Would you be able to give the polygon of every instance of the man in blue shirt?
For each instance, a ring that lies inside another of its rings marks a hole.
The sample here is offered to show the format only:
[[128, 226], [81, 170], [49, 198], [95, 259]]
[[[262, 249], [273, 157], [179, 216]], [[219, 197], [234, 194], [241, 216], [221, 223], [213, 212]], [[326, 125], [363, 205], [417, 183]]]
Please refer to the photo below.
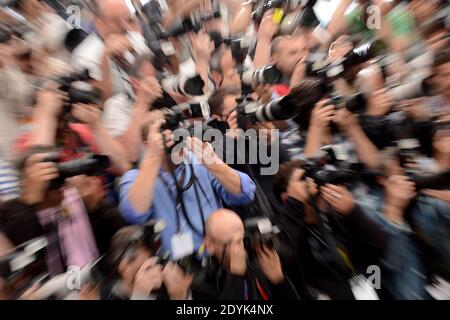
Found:
[[[217, 156], [209, 143], [203, 142], [196, 138], [188, 139], [188, 146], [195, 154], [189, 152], [184, 156], [183, 165], [175, 166], [170, 158], [165, 155], [164, 139], [160, 131], [161, 119], [150, 127], [147, 145], [147, 153], [137, 170], [131, 170], [124, 175], [120, 183], [120, 208], [123, 216], [129, 223], [141, 224], [150, 219], [164, 219], [167, 225], [162, 235], [162, 249], [173, 252], [173, 239], [175, 235], [184, 242], [182, 235], [186, 236], [184, 245], [189, 246], [193, 239], [193, 250], [197, 250], [202, 244], [204, 232], [204, 223], [211, 213], [222, 207], [222, 201], [227, 205], [243, 205], [251, 203], [254, 198], [255, 185], [247, 175], [232, 169]], [[172, 171], [175, 176], [182, 191], [180, 200]], [[165, 144], [169, 148], [175, 143], [171, 141]]]

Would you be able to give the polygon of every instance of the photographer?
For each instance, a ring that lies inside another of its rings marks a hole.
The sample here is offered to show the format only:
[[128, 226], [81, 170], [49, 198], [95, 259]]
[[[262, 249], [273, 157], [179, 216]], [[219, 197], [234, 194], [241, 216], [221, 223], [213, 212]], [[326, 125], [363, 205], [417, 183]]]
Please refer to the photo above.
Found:
[[[103, 123], [110, 133], [127, 151], [127, 158], [132, 163], [139, 161], [143, 147], [143, 129], [158, 118], [158, 111], [152, 111], [153, 103], [164, 96], [160, 85], [155, 78], [156, 71], [151, 62], [152, 60], [152, 55], [142, 55], [135, 63], [130, 76], [130, 80], [133, 87], [133, 95], [121, 93], [114, 96], [106, 101], [104, 106]], [[168, 96], [164, 102], [164, 107], [168, 108], [177, 103]]]
[[364, 299], [373, 299], [376, 295], [371, 286], [368, 291], [364, 276], [367, 267], [377, 261], [384, 249], [384, 234], [380, 228], [363, 214], [352, 195], [344, 185], [328, 184], [317, 186], [313, 179], [308, 177], [300, 161], [293, 161], [281, 165], [280, 169], [274, 180], [274, 186], [276, 194], [283, 201], [288, 213], [285, 218], [289, 223], [284, 224], [292, 239], [290, 243], [295, 252], [290, 261], [289, 275], [296, 279], [303, 270], [308, 285], [312, 287], [313, 291], [324, 297], [341, 300]]
[[222, 47], [221, 47], [213, 52], [209, 64], [209, 69], [212, 81], [215, 89], [217, 90], [221, 88], [233, 90], [241, 90], [242, 86], [241, 79], [237, 71], [236, 67], [236, 63], [232, 56], [231, 49]]
[[134, 52], [139, 55], [149, 52], [143, 37], [140, 33], [135, 31], [137, 26], [135, 18], [130, 11], [124, 0], [92, 0], [87, 3], [89, 8], [94, 15], [95, 32], [91, 34], [72, 52], [71, 63], [78, 71], [88, 70], [91, 77], [95, 80], [94, 84], [101, 90], [103, 101], [118, 93], [125, 93], [131, 91], [127, 70], [123, 70], [123, 66], [118, 62], [123, 60], [126, 53]]
[[242, 220], [232, 211], [224, 209], [215, 212], [208, 218], [206, 226], [206, 233], [204, 241], [206, 251], [210, 256], [211, 264], [216, 266], [212, 271], [207, 273], [203, 281], [192, 287], [192, 292], [194, 299], [235, 300], [294, 300], [299, 299], [298, 295], [289, 280], [283, 272], [280, 259], [274, 249], [270, 249], [261, 244], [256, 250], [256, 261], [249, 261], [244, 242], [244, 226]]
[[[109, 172], [119, 176], [126, 172], [130, 167], [129, 163], [126, 158], [122, 145], [113, 139], [101, 122], [101, 111], [93, 100], [89, 104], [83, 103], [77, 103], [72, 106], [72, 102], [67, 101], [67, 95], [59, 90], [55, 84], [48, 84], [48, 87], [43, 89], [38, 93], [31, 130], [30, 134], [22, 136], [18, 146], [19, 150], [23, 151], [34, 146], [51, 146], [61, 147], [64, 151], [66, 160], [70, 160], [81, 157], [87, 150], [96, 151], [108, 156], [111, 160], [112, 165]], [[70, 103], [70, 109], [66, 109], [67, 103]]]
[[[190, 299], [190, 293], [189, 288], [192, 281], [192, 276], [184, 273], [176, 264], [169, 262], [163, 267], [158, 262], [158, 258], [155, 253], [145, 242], [142, 227], [138, 226], [128, 226], [118, 231], [111, 240], [110, 249], [106, 258], [108, 261], [109, 267], [112, 271], [106, 286], [107, 292], [102, 298], [108, 300], [166, 300], [170, 299], [177, 300], [183, 300]], [[163, 283], [166, 290], [161, 290]]]
[[138, 170], [132, 170], [125, 174], [120, 183], [120, 208], [123, 216], [130, 223], [141, 224], [153, 217], [170, 222], [163, 234], [162, 245], [165, 250], [170, 251], [176, 250], [170, 242], [176, 242], [181, 237], [185, 236], [187, 245], [192, 251], [198, 249], [202, 241], [204, 230], [204, 222], [211, 213], [221, 207], [222, 200], [226, 205], [241, 205], [250, 203], [253, 199], [255, 186], [248, 176], [230, 168], [215, 154], [211, 145], [196, 138], [189, 138], [185, 141], [190, 152], [183, 152], [182, 156], [176, 152], [169, 152], [174, 145], [174, 141], [170, 138], [171, 132], [167, 131], [164, 138], [160, 131], [162, 122], [160, 119], [149, 128], [146, 155], [142, 161]]
[[429, 285], [438, 285], [440, 278], [448, 282], [449, 260], [448, 235], [449, 225], [449, 205], [439, 200], [425, 196], [423, 190], [417, 190], [417, 186], [405, 173], [405, 169], [400, 166], [398, 155], [395, 149], [389, 149], [384, 152], [384, 158], [382, 171], [385, 175], [377, 177], [381, 187], [373, 186], [370, 194], [359, 201], [365, 213], [377, 222], [384, 229], [387, 234], [386, 250], [380, 260], [383, 275], [382, 284], [386, 296], [395, 299], [431, 299]]
[[94, 237], [84, 205], [77, 189], [69, 184], [59, 188], [49, 189], [50, 183], [59, 176], [55, 163], [44, 160], [51, 155], [48, 153], [34, 153], [24, 160], [24, 165], [21, 178], [21, 190], [22, 194], [20, 198], [3, 203], [0, 210], [1, 230], [15, 247], [38, 236], [45, 235], [50, 243], [48, 251], [48, 273], [53, 276], [63, 271], [66, 266], [72, 265], [83, 266], [96, 259], [98, 253]]

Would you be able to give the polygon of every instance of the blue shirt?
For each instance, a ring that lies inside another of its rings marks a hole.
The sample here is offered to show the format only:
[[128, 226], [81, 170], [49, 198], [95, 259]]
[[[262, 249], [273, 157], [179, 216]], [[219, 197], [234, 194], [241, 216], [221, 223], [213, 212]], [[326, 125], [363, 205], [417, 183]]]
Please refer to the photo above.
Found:
[[[197, 250], [201, 245], [203, 241], [203, 235], [195, 232], [187, 223], [183, 215], [181, 208], [177, 209], [175, 196], [177, 195], [175, 183], [170, 172], [161, 170], [155, 184], [153, 196], [153, 201], [149, 210], [144, 213], [136, 211], [130, 203], [128, 195], [129, 190], [139, 174], [139, 169], [128, 171], [122, 178], [119, 187], [120, 204], [119, 206], [122, 215], [127, 222], [134, 224], [142, 224], [151, 219], [164, 219], [167, 225], [162, 235], [162, 248], [167, 251], [170, 251], [170, 241], [172, 237], [177, 231], [177, 214], [180, 220], [180, 225], [182, 233], [191, 233], [194, 241], [194, 249]], [[192, 167], [198, 180], [196, 184], [200, 205], [203, 211], [205, 221], [211, 213], [222, 207], [222, 201], [226, 204], [231, 206], [244, 205], [251, 203], [254, 199], [255, 187], [254, 183], [246, 174], [236, 171], [240, 178], [241, 184], [241, 193], [237, 194], [229, 193], [215, 177], [203, 166], [194, 161]], [[203, 232], [202, 220], [198, 204], [194, 184], [189, 189], [183, 192], [183, 199], [189, 219], [197, 230]], [[185, 174], [183, 186], [187, 185], [192, 175], [191, 166], [185, 165]], [[181, 180], [182, 172], [182, 167], [180, 166], [175, 171], [176, 178]]]
[[[408, 300], [425, 299], [429, 299], [429, 295], [425, 288], [427, 284], [425, 265], [417, 243], [412, 236], [413, 232], [408, 224], [399, 225], [390, 222], [382, 213], [383, 195], [381, 191], [376, 190], [372, 195], [368, 195], [362, 200], [359, 203], [364, 212], [375, 221], [380, 224], [387, 233], [388, 238], [386, 251], [380, 262], [382, 270], [382, 284], [388, 289], [395, 299]], [[418, 195], [416, 203], [411, 212], [412, 217], [422, 233], [429, 238], [434, 249], [447, 259], [444, 263], [449, 264], [450, 254], [450, 246], [449, 242], [450, 236], [450, 212], [448, 204], [433, 198]]]

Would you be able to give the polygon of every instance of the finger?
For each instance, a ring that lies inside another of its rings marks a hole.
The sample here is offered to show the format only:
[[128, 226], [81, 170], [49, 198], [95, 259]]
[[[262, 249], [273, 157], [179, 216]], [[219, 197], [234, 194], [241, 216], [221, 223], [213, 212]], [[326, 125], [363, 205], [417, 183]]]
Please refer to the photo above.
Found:
[[157, 120], [151, 125], [149, 131], [149, 135], [152, 134], [152, 135], [159, 134], [160, 134], [161, 125], [166, 121], [163, 120]]
[[144, 262], [141, 267], [141, 269], [146, 269], [150, 267], [155, 266], [158, 260], [158, 258], [156, 257], [151, 257], [144, 261]]
[[325, 186], [332, 192], [343, 193], [345, 192], [344, 188], [341, 186], [336, 185], [332, 184], [326, 184]]

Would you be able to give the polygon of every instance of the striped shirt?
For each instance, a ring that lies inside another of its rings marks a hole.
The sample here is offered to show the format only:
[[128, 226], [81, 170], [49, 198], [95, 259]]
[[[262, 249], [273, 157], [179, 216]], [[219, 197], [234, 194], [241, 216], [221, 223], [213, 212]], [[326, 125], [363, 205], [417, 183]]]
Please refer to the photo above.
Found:
[[13, 166], [9, 163], [5, 161], [0, 159], [0, 201], [6, 201], [20, 197], [20, 191], [19, 180], [18, 175]]

